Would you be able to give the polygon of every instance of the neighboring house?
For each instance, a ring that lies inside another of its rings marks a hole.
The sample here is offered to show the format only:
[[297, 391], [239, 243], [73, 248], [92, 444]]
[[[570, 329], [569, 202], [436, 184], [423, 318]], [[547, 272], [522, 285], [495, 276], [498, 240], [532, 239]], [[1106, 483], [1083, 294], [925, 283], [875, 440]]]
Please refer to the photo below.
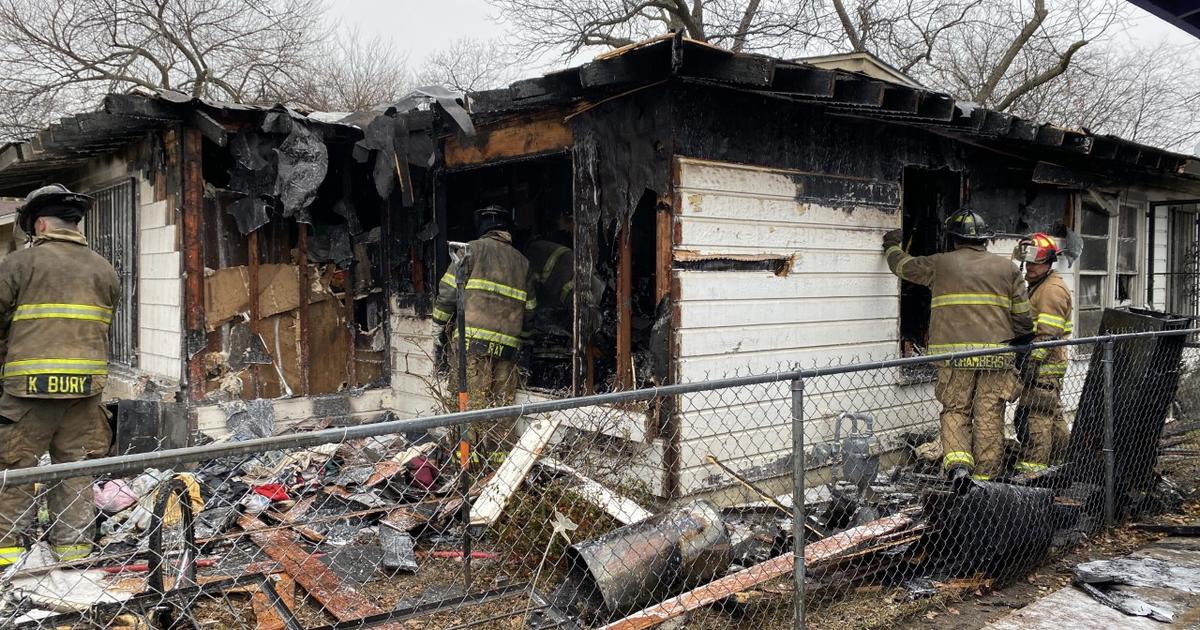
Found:
[[[138, 249], [130, 334], [142, 358], [129, 361], [126, 395], [180, 394], [202, 432], [224, 432], [223, 400], [260, 396], [274, 399], [276, 427], [414, 415], [434, 409], [432, 297], [447, 266], [449, 242], [471, 240], [473, 210], [497, 201], [516, 208], [519, 239], [540, 235], [573, 248], [576, 279], [570, 329], [539, 328], [527, 398], [616, 389], [923, 352], [929, 293], [901, 285], [883, 264], [881, 234], [904, 227], [910, 253], [935, 252], [942, 218], [964, 204], [982, 213], [1003, 233], [993, 250], [1007, 256], [1020, 235], [1037, 230], [1081, 235], [1085, 256], [1065, 274], [1077, 293], [1077, 335], [1094, 331], [1104, 306], [1167, 306], [1177, 290], [1160, 279], [1165, 269], [1187, 268], [1183, 213], [1200, 198], [1200, 163], [1184, 155], [992, 112], [858, 67], [854, 72], [729, 51], [671, 36], [606, 53], [589, 64], [466, 97], [466, 112], [443, 94], [428, 108], [411, 104], [335, 122], [271, 109], [206, 103], [170, 96], [110, 96], [102, 113], [77, 116], [78, 127], [0, 152], [0, 194], [15, 196], [54, 178], [91, 192], [131, 178], [137, 199], [122, 206], [135, 220], [118, 240]], [[788, 390], [784, 385], [741, 392], [687, 396], [645, 411], [609, 410], [603, 421], [615, 447], [640, 458], [642, 478], [663, 496], [681, 496], [730, 483], [705, 462], [709, 453], [756, 479], [785, 472], [791, 449]], [[889, 434], [935, 427], [936, 408], [926, 374], [898, 371], [818, 384], [805, 409], [813, 445], [831, 438], [831, 419], [842, 411], [872, 411]], [[595, 414], [572, 413], [564, 421], [578, 430], [594, 430]], [[326, 148], [323, 169], [310, 168], [318, 143], [293, 128], [308, 130]], [[255, 330], [265, 345], [246, 351]], [[311, 230], [296, 230], [296, 219], [311, 221]], [[306, 268], [311, 283], [294, 280]]]

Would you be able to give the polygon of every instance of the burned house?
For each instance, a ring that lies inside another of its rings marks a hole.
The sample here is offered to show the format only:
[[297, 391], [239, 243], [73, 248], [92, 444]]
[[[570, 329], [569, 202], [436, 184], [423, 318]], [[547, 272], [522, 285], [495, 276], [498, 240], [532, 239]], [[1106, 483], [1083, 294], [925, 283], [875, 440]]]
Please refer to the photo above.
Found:
[[[574, 250], [573, 308], [541, 317], [525, 397], [538, 399], [924, 352], [929, 293], [899, 284], [880, 256], [880, 235], [901, 227], [912, 254], [935, 252], [942, 218], [965, 204], [984, 215], [1002, 235], [993, 248], [1003, 255], [1028, 231], [1078, 234], [1084, 256], [1064, 271], [1076, 294], [1076, 335], [1094, 333], [1103, 307], [1144, 305], [1194, 314], [1196, 294], [1185, 273], [1196, 268], [1199, 161], [1118, 138], [1056, 127], [996, 112], [877, 73], [845, 70], [838, 59], [809, 64], [728, 51], [670, 35], [608, 53], [587, 64], [456, 100], [440, 95], [349, 118], [160, 96], [109, 96], [101, 111], [65, 119], [30, 142], [0, 151], [0, 195], [21, 195], [43, 182], [58, 181], [98, 196], [99, 210], [87, 227], [91, 239], [120, 269], [128, 290], [114, 332], [114, 363], [128, 378], [114, 378], [110, 396], [179, 400], [199, 432], [222, 435], [234, 400], [272, 399], [274, 430], [412, 416], [438, 409], [431, 309], [452, 243], [472, 239], [474, 209], [496, 202], [516, 209], [518, 240], [547, 239]], [[778, 387], [731, 398], [688, 396], [648, 409], [614, 409], [605, 414], [615, 447], [637, 453], [641, 477], [661, 496], [684, 496], [730, 483], [705, 463], [709, 454], [753, 478], [786, 472], [792, 444], [786, 418], [787, 392]], [[832, 419], [843, 411], [870, 412], [894, 433], [933, 425], [937, 415], [928, 374], [897, 371], [868, 391], [832, 392], [809, 400], [805, 413], [825, 439], [832, 438]], [[599, 430], [575, 414], [560, 419], [563, 430]]]

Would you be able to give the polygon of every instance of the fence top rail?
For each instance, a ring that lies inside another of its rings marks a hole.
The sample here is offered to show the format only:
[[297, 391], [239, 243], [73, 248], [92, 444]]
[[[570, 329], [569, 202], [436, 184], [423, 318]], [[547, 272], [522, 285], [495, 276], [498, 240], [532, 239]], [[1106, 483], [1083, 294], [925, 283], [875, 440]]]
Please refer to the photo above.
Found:
[[971, 357], [1030, 351], [1036, 348], [1091, 345], [1125, 340], [1187, 335], [1200, 332], [1200, 327], [1175, 330], [1114, 334], [942, 354], [891, 359], [817, 368], [786, 370], [759, 375], [727, 378], [522, 404], [486, 409], [380, 422], [352, 427], [336, 428], [259, 438], [236, 442], [221, 442], [169, 450], [116, 456], [37, 467], [0, 471], [0, 487], [38, 482], [47, 483], [75, 477], [140, 472], [148, 468], [174, 468], [180, 465], [227, 457], [243, 456], [276, 450], [306, 448], [389, 434], [426, 431], [430, 429], [564, 411], [580, 408], [650, 400], [671, 396], [833, 375], [932, 363]]

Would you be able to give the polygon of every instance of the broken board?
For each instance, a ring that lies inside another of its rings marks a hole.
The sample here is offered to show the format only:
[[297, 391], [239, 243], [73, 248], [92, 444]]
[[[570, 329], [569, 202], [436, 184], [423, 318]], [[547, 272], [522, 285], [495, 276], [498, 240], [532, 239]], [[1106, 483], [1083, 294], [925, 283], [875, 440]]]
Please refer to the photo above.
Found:
[[[324, 611], [341, 621], [353, 621], [386, 612], [355, 590], [344, 585], [336, 573], [308, 552], [296, 545], [291, 534], [281, 531], [260, 531], [267, 527], [254, 516], [243, 515], [238, 522], [242, 529], [249, 532], [251, 540], [271, 558], [279, 563], [287, 574], [321, 605]], [[378, 627], [399, 630], [403, 625], [391, 624]]]
[[522, 483], [548, 443], [561, 422], [561, 415], [556, 415], [552, 418], [539, 418], [531, 420], [515, 446], [492, 478], [486, 482], [477, 501], [473, 504], [471, 512], [471, 525], [490, 526], [498, 519], [513, 494]]
[[[790, 552], [726, 576], [653, 606], [634, 613], [605, 627], [601, 630], [638, 630], [658, 625], [694, 609], [714, 603], [726, 597], [787, 574], [794, 569], [794, 554]], [[827, 538], [805, 546], [804, 559], [806, 567], [835, 559], [840, 555], [866, 542], [909, 526], [913, 520], [905, 515], [894, 515], [831, 535]]]
[[539, 461], [539, 465], [549, 470], [567, 475], [574, 478], [577, 483], [575, 490], [580, 496], [606, 512], [616, 520], [624, 525], [632, 524], [653, 516], [651, 512], [632, 500], [616, 493], [567, 465], [548, 456]]

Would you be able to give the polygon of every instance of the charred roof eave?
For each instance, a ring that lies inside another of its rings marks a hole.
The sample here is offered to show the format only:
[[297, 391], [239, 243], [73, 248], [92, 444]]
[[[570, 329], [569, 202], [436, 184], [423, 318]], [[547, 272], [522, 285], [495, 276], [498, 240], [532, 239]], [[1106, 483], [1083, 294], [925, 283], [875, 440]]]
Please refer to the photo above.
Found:
[[112, 154], [152, 133], [181, 123], [196, 127], [206, 138], [224, 147], [227, 132], [249, 123], [256, 123], [269, 113], [286, 114], [302, 120], [328, 142], [353, 143], [362, 138], [362, 131], [352, 125], [324, 122], [279, 105], [273, 106], [244, 105], [196, 98], [165, 90], [152, 94], [111, 94], [106, 96], [99, 110], [66, 117], [42, 130], [26, 142], [7, 143], [0, 148], [0, 194], [22, 195], [39, 182], [48, 182], [60, 179], [97, 158]]
[[484, 124], [518, 114], [571, 106], [583, 107], [636, 90], [641, 86], [670, 81], [752, 93], [825, 107], [831, 114], [913, 126], [986, 148], [1028, 156], [1032, 162], [1050, 162], [1074, 169], [1093, 170], [1100, 173], [1127, 172], [1144, 180], [1178, 179], [1176, 188], [1200, 187], [1200, 160], [1109, 135], [1098, 135], [1034, 121], [957, 100], [950, 95], [876, 79], [860, 73], [820, 68], [802, 63], [758, 55], [733, 52], [675, 35], [652, 39], [609, 52], [581, 66], [514, 83], [507, 88], [468, 94], [472, 115]]

